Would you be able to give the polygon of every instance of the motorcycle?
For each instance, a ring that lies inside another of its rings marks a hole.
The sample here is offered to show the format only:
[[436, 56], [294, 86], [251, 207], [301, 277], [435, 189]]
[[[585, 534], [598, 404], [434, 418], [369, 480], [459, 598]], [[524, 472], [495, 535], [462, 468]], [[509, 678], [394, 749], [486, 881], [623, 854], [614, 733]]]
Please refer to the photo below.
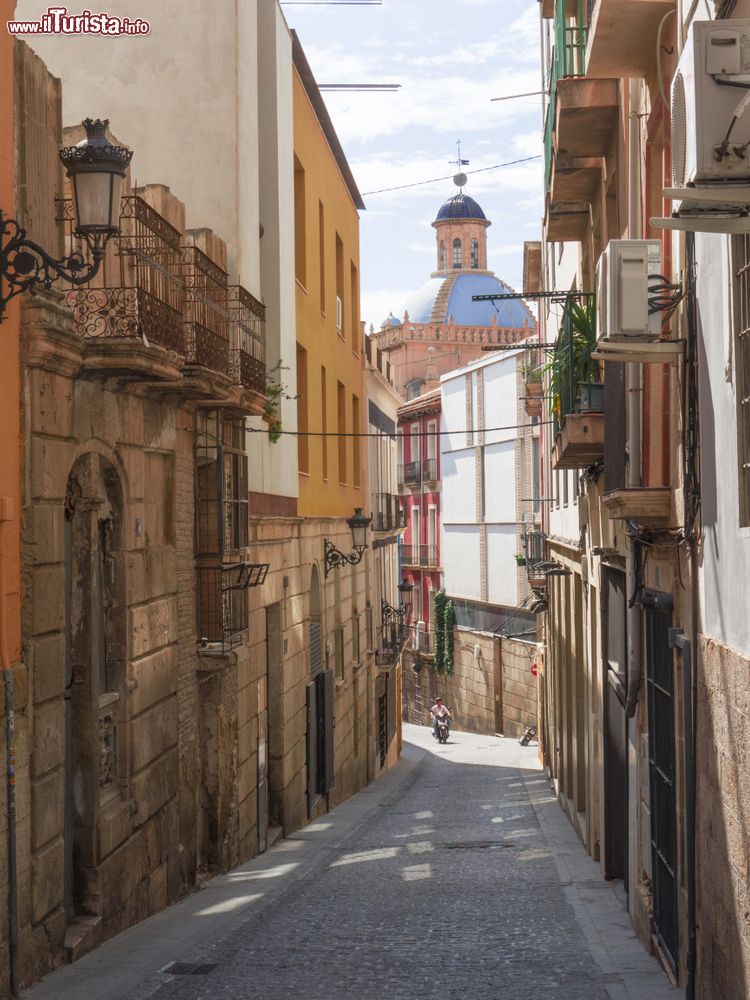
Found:
[[433, 729], [433, 737], [443, 744], [447, 743], [450, 732], [450, 718], [446, 715], [439, 715], [436, 720], [436, 724]]

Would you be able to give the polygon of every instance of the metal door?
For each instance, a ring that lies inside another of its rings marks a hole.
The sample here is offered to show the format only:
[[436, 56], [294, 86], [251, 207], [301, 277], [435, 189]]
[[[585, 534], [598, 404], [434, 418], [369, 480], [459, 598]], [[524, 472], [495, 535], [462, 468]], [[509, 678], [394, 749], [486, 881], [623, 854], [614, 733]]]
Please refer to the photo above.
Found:
[[675, 968], [678, 950], [676, 846], [675, 733], [674, 677], [673, 656], [668, 640], [671, 617], [672, 598], [668, 595], [649, 593], [643, 596], [646, 613], [646, 635], [651, 824], [653, 906], [652, 922], [655, 934]]
[[628, 775], [626, 702], [628, 680], [627, 667], [626, 588], [625, 573], [611, 567], [605, 567], [603, 572], [602, 617], [605, 656], [603, 667], [604, 735], [603, 754], [604, 784], [604, 870], [606, 877], [623, 880], [627, 889], [629, 840], [628, 835]]

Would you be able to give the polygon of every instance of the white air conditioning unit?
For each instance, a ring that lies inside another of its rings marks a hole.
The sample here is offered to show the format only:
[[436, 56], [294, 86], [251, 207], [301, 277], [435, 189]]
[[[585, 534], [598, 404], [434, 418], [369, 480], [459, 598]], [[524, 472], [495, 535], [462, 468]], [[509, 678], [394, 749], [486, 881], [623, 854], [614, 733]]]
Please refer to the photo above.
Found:
[[336, 320], [337, 332], [341, 334], [343, 327], [343, 304], [341, 299], [338, 295], [336, 298]]
[[661, 311], [649, 312], [649, 295], [658, 279], [661, 269], [661, 244], [659, 240], [612, 240], [601, 254], [597, 269], [597, 300], [599, 337], [612, 341], [631, 339], [652, 340], [660, 337], [662, 321]]
[[750, 92], [745, 88], [750, 86], [750, 19], [692, 22], [672, 85], [671, 120], [673, 184], [675, 188], [731, 181], [750, 183], [750, 113], [747, 109]]

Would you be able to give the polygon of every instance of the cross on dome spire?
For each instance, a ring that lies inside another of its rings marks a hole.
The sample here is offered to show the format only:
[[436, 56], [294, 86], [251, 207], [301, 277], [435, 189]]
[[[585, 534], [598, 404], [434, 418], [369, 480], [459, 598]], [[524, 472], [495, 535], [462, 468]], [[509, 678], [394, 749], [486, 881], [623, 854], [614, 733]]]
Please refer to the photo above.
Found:
[[468, 166], [470, 162], [468, 159], [463, 159], [461, 155], [461, 141], [459, 138], [456, 143], [457, 147], [457, 160], [449, 162], [458, 167], [458, 172], [453, 179], [455, 184], [462, 190], [468, 179], [466, 174], [462, 172], [461, 168], [464, 166]]

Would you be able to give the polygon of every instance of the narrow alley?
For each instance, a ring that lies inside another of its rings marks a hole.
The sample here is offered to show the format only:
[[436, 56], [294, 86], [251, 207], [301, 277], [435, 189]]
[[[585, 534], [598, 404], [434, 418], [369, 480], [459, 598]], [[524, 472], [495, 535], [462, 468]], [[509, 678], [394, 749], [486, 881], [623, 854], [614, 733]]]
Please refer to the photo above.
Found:
[[306, 997], [315, 1000], [434, 997], [617, 1000], [660, 1000], [680, 996], [635, 938], [613, 884], [603, 881], [568, 825], [537, 762], [536, 747], [522, 748], [513, 740], [456, 732], [445, 747], [434, 744], [427, 728], [406, 725], [403, 759], [390, 774], [327, 816], [279, 843], [259, 858], [206, 884], [197, 894], [121, 934], [70, 967], [58, 971], [24, 994], [25, 1000], [147, 1000], [187, 1000]]

